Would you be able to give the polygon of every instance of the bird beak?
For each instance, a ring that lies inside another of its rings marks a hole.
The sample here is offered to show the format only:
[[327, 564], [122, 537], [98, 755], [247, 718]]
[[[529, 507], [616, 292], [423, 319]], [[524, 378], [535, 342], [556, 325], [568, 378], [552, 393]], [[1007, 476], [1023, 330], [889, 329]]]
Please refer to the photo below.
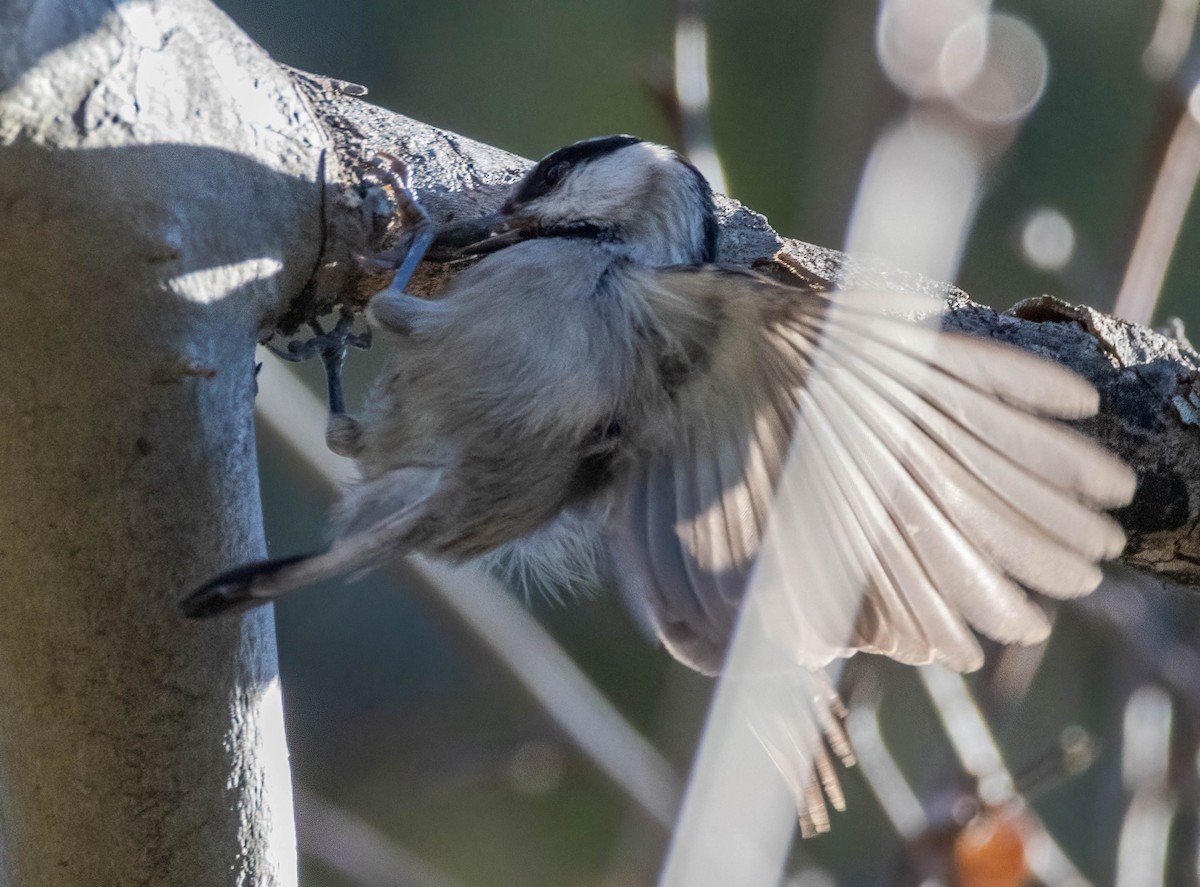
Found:
[[442, 226], [426, 254], [427, 259], [443, 262], [489, 254], [538, 235], [538, 223], [533, 219], [496, 213], [484, 217]]

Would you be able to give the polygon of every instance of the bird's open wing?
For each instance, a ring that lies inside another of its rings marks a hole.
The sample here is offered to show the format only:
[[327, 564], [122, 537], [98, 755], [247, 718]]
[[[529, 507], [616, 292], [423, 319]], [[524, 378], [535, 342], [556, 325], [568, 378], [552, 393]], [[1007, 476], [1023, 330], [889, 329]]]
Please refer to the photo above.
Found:
[[849, 756], [828, 694], [812, 694], [815, 672], [836, 657], [869, 650], [909, 663], [940, 662], [963, 671], [980, 666], [983, 655], [970, 627], [1001, 641], [1031, 643], [1046, 637], [1045, 615], [1020, 586], [1059, 598], [1085, 594], [1100, 581], [1098, 562], [1120, 553], [1124, 533], [1102, 510], [1125, 504], [1133, 495], [1135, 476], [1122, 461], [1060, 423], [1094, 414], [1099, 396], [1086, 381], [1059, 366], [1014, 348], [936, 329], [940, 305], [928, 297], [876, 291], [806, 292], [739, 270], [705, 267], [646, 271], [642, 286], [665, 329], [691, 331], [697, 341], [675, 343], [677, 352], [691, 355], [689, 372], [675, 394], [673, 435], [632, 469], [613, 517], [609, 544], [618, 588], [677, 658], [708, 674], [719, 671], [741, 610], [745, 632], [760, 639], [741, 680], [746, 715], [795, 795], [806, 835], [829, 828], [824, 796], [840, 808], [840, 788], [827, 751]]
[[982, 653], [968, 625], [999, 641], [1031, 643], [1048, 632], [1044, 614], [1019, 586], [1060, 598], [1085, 594], [1100, 581], [1098, 562], [1116, 556], [1125, 544], [1122, 530], [1101, 511], [1130, 501], [1135, 476], [1117, 457], [1058, 422], [1094, 414], [1099, 395], [1084, 379], [1053, 363], [997, 342], [937, 330], [937, 299], [886, 291], [808, 292], [741, 270], [710, 266], [641, 271], [655, 311], [699, 311], [715, 318], [693, 350], [707, 355], [678, 391], [674, 439], [635, 467], [615, 516], [612, 543], [618, 583], [630, 601], [645, 603], [649, 620], [675, 655], [705, 672], [718, 670], [753, 566], [770, 594], [757, 603], [769, 635], [795, 663], [815, 668], [857, 650], [879, 652], [908, 663], [938, 661], [963, 671], [979, 666]]

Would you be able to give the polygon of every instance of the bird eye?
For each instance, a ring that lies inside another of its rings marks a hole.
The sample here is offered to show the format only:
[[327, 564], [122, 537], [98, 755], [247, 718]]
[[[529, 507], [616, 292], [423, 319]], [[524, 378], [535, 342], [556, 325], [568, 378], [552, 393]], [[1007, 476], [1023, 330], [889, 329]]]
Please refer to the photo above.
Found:
[[570, 165], [567, 161], [560, 160], [552, 162], [539, 164], [520, 182], [510, 200], [511, 205], [524, 204], [545, 196], [556, 187], [563, 178]]
[[545, 171], [545, 183], [551, 188], [556, 186], [562, 178], [566, 170], [567, 164], [561, 161], [553, 164]]

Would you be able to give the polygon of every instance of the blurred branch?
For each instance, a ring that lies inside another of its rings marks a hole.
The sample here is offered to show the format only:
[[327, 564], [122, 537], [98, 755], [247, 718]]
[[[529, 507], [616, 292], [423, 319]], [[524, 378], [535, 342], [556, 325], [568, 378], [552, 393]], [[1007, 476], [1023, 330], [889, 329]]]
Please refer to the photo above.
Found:
[[[1087, 377], [1101, 393], [1101, 413], [1079, 427], [1117, 452], [1138, 470], [1141, 481], [1135, 502], [1118, 515], [1131, 540], [1123, 557], [1126, 563], [1185, 584], [1200, 585], [1200, 421], [1200, 356], [1185, 343], [1083, 307], [1075, 307], [1045, 297], [1027, 301], [1005, 316], [975, 302], [950, 285], [833, 250], [779, 237], [760, 215], [727, 198], [717, 200], [721, 228], [717, 257], [721, 262], [746, 266], [782, 251], [816, 280], [836, 281], [843, 287], [903, 288], [947, 297], [948, 309], [944, 323], [950, 328], [1002, 340], [1061, 362]], [[512, 181], [529, 167], [526, 160], [362, 102], [360, 90], [347, 90], [345, 84], [297, 72], [295, 76], [334, 143], [326, 174], [329, 191], [342, 196], [358, 184], [359, 172], [378, 151], [389, 151], [407, 159], [421, 200], [436, 221], [494, 211]], [[427, 268], [413, 284], [415, 291], [428, 291], [454, 272], [444, 268]], [[326, 256], [315, 279], [346, 267], [348, 256]], [[337, 199], [329, 201], [328, 229], [337, 231], [340, 215], [346, 215]], [[308, 289], [317, 301], [325, 291], [319, 281]]]
[[964, 770], [977, 780], [979, 794], [985, 805], [996, 806], [1011, 801], [1016, 795], [1015, 781], [1005, 764], [1002, 755], [983, 714], [977, 706], [963, 677], [939, 665], [929, 665], [918, 668], [918, 674], [949, 740]]
[[1142, 66], [1148, 78], [1159, 86], [1154, 122], [1150, 130], [1137, 189], [1138, 206], [1126, 214], [1137, 221], [1136, 231], [1130, 226], [1130, 242], [1128, 258], [1113, 312], [1135, 323], [1149, 324], [1160, 295], [1200, 170], [1200, 126], [1197, 121], [1200, 105], [1196, 88], [1200, 78], [1200, 53], [1196, 38], [1196, 19], [1198, 0], [1161, 0], [1159, 14], [1153, 36], [1143, 52]]
[[460, 883], [404, 848], [353, 813], [327, 801], [300, 784], [293, 786], [298, 838], [303, 853], [318, 859], [363, 887], [460, 887]]
[[707, 54], [707, 31], [701, 0], [677, 0], [674, 42], [674, 96], [677, 103], [681, 145], [689, 158], [705, 176], [716, 191], [723, 192], [727, 189], [723, 170], [715, 146], [710, 117], [710, 93]]
[[1143, 215], [1141, 226], [1114, 307], [1114, 314], [1135, 323], [1150, 323], [1200, 174], [1200, 88], [1196, 88], [1186, 104], [1172, 133]]
[[1121, 648], [1175, 696], [1177, 701], [1190, 712], [1200, 712], [1200, 655], [1194, 648], [1171, 637], [1164, 624], [1172, 618], [1163, 614], [1161, 607], [1163, 588], [1151, 578], [1137, 572], [1108, 568], [1104, 583], [1092, 594], [1067, 604], [1075, 612], [1121, 634]]
[[567, 654], [521, 605], [492, 579], [474, 569], [453, 567], [423, 558], [411, 558], [408, 563], [426, 587], [458, 616], [516, 677], [573, 742], [659, 824], [669, 829], [674, 821], [682, 789], [681, 780], [668, 761], [607, 700]]
[[929, 823], [923, 804], [908, 782], [883, 737], [877, 700], [873, 698], [862, 702], [852, 701], [846, 723], [846, 728], [865, 780], [898, 835], [907, 841], [914, 841], [928, 829]]
[[720, 158], [715, 147], [710, 118], [710, 96], [707, 57], [707, 31], [700, 0], [677, 0], [673, 59], [656, 56], [644, 67], [641, 78], [645, 87], [662, 114], [675, 144], [702, 173], [717, 192], [724, 192], [727, 188]]
[[1143, 53], [1143, 69], [1150, 78], [1157, 81], [1166, 81], [1176, 74], [1186, 57], [1195, 32], [1199, 0], [1161, 0], [1160, 11], [1153, 34]]
[[1123, 781], [1131, 799], [1125, 815], [1119, 843], [1115, 884], [1119, 887], [1152, 887], [1164, 884], [1164, 879], [1171, 826], [1176, 810], [1176, 800], [1168, 782], [1173, 711], [1169, 694], [1149, 684], [1135, 690], [1127, 701], [1124, 718], [1122, 768]]

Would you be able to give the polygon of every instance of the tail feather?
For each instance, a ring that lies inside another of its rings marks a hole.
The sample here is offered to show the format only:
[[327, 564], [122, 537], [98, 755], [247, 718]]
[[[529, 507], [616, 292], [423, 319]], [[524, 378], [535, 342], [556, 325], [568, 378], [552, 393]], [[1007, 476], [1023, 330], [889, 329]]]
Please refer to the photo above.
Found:
[[180, 603], [180, 609], [185, 617], [197, 619], [246, 610], [265, 603], [277, 595], [271, 591], [282, 584], [289, 589], [292, 584], [285, 581], [291, 567], [319, 557], [319, 554], [306, 554], [247, 563], [223, 572], [189, 594]]
[[297, 588], [328, 578], [375, 565], [386, 557], [405, 553], [417, 525], [426, 514], [427, 502], [436, 488], [440, 473], [424, 469], [397, 469], [376, 480], [361, 484], [349, 491], [343, 506], [343, 535], [325, 552], [247, 563], [224, 572], [190, 593], [179, 603], [182, 613], [189, 618], [205, 618], [257, 606]]

